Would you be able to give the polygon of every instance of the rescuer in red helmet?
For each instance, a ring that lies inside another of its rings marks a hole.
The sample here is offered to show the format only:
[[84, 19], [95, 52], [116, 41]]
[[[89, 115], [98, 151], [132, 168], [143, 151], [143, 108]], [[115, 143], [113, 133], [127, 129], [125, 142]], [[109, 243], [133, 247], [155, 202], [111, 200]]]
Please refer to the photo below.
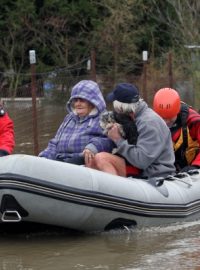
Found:
[[177, 171], [186, 172], [193, 169], [200, 168], [200, 115], [195, 110], [185, 103], [180, 100], [180, 97], [177, 91], [171, 88], [162, 88], [156, 92], [153, 102], [153, 107], [154, 111], [158, 113], [164, 120], [170, 129], [174, 146], [175, 156], [175, 163]]

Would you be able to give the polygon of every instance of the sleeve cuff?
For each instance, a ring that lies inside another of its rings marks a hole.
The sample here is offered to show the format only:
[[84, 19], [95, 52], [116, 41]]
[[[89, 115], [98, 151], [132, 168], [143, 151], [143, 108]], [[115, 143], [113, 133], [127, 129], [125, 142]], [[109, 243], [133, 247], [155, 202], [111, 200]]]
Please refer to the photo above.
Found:
[[10, 154], [5, 150], [0, 149], [0, 157], [5, 156]]
[[89, 144], [84, 148], [87, 149], [88, 149], [95, 154], [99, 152], [98, 151], [96, 147], [92, 144], [91, 143]]
[[116, 146], [118, 147], [126, 140], [122, 139], [118, 139], [120, 140], [115, 141]]

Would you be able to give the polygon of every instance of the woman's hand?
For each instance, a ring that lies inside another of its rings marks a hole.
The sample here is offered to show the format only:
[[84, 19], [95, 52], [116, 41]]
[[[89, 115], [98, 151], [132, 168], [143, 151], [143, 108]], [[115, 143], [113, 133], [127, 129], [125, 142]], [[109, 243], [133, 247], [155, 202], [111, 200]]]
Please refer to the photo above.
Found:
[[85, 148], [83, 152], [85, 163], [85, 164], [87, 167], [91, 167], [94, 161], [94, 158], [95, 154], [93, 152], [86, 148], [86, 150]]

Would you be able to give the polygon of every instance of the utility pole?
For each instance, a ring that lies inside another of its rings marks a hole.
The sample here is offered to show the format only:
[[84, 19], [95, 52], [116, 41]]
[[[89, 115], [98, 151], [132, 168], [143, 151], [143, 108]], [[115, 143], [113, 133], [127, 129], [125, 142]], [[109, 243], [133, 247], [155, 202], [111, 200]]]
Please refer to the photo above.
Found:
[[38, 134], [37, 117], [36, 99], [36, 81], [35, 68], [36, 58], [35, 54], [35, 50], [30, 50], [29, 52], [29, 56], [31, 72], [31, 85], [32, 103], [32, 107], [33, 125], [33, 131], [34, 149], [34, 154], [37, 156], [39, 153]]
[[[184, 45], [185, 48], [190, 50], [191, 63], [190, 68], [191, 70], [192, 84], [190, 91], [192, 91], [192, 99], [193, 99], [191, 103], [193, 107], [194, 107], [198, 110], [200, 110], [200, 96], [199, 87], [200, 81], [199, 77], [200, 65], [200, 53], [199, 48], [200, 50], [200, 45], [194, 44], [190, 44], [188, 45]], [[189, 89], [188, 90], [189, 92]]]

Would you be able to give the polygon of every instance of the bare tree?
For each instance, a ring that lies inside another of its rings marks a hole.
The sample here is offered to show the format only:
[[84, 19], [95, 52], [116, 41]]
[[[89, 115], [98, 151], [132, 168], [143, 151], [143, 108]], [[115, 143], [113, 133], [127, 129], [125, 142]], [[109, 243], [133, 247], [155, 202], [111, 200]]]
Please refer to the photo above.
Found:
[[197, 0], [165, 0], [165, 4], [168, 8], [163, 10], [163, 6], [160, 6], [159, 1], [153, 0], [154, 4], [157, 8], [157, 16], [158, 14], [157, 20], [161, 21], [167, 25], [172, 30], [172, 34], [174, 38], [174, 42], [179, 44], [181, 39], [183, 44], [188, 44], [188, 42], [192, 44], [198, 44], [200, 41], [200, 15], [199, 17], [200, 9], [200, 2]]
[[[164, 9], [162, 5], [160, 5], [160, 1], [152, 0], [156, 8], [156, 15], [157, 21], [161, 22], [167, 25], [167, 29], [170, 29], [171, 36], [172, 36], [177, 58], [174, 58], [176, 68], [181, 68], [185, 75], [185, 80], [191, 80], [194, 88], [194, 106], [199, 107], [200, 105], [199, 82], [200, 84], [200, 26], [200, 2], [197, 0], [165, 0], [165, 4], [167, 8]], [[192, 91], [192, 89], [188, 89], [188, 91]]]
[[118, 79], [120, 79], [120, 71], [123, 70], [123, 73], [128, 72], [134, 69], [134, 61], [138, 55], [136, 43], [136, 32], [140, 31], [137, 26], [135, 17], [134, 12], [134, 4], [138, 0], [101, 0], [103, 1], [98, 1], [97, 5], [102, 8], [104, 15], [102, 18], [102, 22], [98, 30], [94, 34], [96, 38], [96, 46], [98, 50], [101, 55], [101, 60], [112, 71], [113, 83]]

